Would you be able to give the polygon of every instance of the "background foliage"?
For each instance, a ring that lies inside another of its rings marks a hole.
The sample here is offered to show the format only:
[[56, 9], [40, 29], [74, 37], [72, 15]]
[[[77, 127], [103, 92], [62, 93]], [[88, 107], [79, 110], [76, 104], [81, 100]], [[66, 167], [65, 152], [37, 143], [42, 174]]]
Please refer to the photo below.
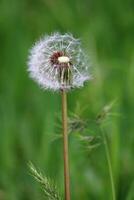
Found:
[[[56, 181], [61, 191], [63, 191], [63, 164], [61, 139], [52, 142], [53, 135], [58, 132], [55, 124], [58, 115], [60, 117], [61, 99], [60, 94], [46, 91], [44, 93], [28, 76], [26, 63], [29, 49], [36, 40], [44, 34], [48, 34], [54, 31], [67, 32], [71, 32], [77, 37], [82, 39], [83, 45], [91, 57], [93, 69], [94, 80], [86, 85], [83, 89], [73, 91], [68, 95], [69, 109], [71, 113], [75, 113], [84, 119], [94, 119], [103, 106], [114, 100], [115, 100], [114, 112], [118, 113], [117, 117], [112, 117], [106, 127], [109, 140], [109, 144], [116, 185], [117, 199], [122, 200], [134, 200], [134, 163], [133, 159], [134, 151], [134, 90], [133, 90], [134, 78], [134, 5], [132, 0], [94, 0], [56, 0], [58, 1], [50, 0], [1, 0], [0, 3], [0, 200], [31, 200], [44, 199], [38, 186], [28, 172], [27, 163], [31, 160], [42, 172]], [[105, 156], [103, 144], [96, 148], [87, 148], [78, 141], [75, 132], [70, 135], [70, 153], [71, 179], [72, 199], [97, 200], [111, 200], [111, 192], [107, 164]], [[95, 135], [99, 134], [97, 128], [89, 123], [86, 131], [88, 135]]]

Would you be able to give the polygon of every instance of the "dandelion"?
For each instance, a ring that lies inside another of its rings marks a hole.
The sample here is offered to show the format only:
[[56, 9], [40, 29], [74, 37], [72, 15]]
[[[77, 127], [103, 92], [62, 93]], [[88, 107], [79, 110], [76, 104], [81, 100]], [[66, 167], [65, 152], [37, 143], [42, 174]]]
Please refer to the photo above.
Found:
[[47, 89], [55, 91], [61, 91], [62, 99], [62, 113], [63, 135], [63, 145], [64, 167], [64, 174], [65, 196], [65, 200], [70, 200], [70, 179], [69, 167], [68, 144], [68, 139], [67, 116], [67, 95], [66, 91], [74, 88], [78, 88], [84, 85], [84, 82], [90, 79], [92, 77], [89, 73], [89, 62], [86, 55], [81, 48], [81, 45], [79, 39], [75, 39], [71, 34], [66, 34], [62, 35], [58, 33], [54, 33], [54, 34], [50, 36], [46, 36], [34, 45], [30, 52], [28, 63], [28, 70], [31, 76], [43, 89]]
[[39, 83], [40, 86], [45, 89], [50, 89], [55, 91], [61, 89], [67, 89], [75, 88], [83, 86], [83, 83], [91, 78], [88, 71], [89, 67], [89, 62], [86, 55], [85, 54], [81, 48], [81, 45], [79, 39], [75, 39], [71, 34], [67, 34], [61, 35], [58, 33], [54, 33], [54, 34], [50, 36], [46, 36], [36, 43], [30, 51], [30, 54], [28, 62], [28, 66], [29, 66], [28, 70], [32, 78]]

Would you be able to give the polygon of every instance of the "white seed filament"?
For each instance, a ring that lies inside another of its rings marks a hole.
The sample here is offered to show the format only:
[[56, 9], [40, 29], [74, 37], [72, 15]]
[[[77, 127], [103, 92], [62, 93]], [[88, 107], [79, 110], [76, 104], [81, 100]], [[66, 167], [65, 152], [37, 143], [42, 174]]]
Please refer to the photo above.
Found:
[[59, 64], [60, 63], [68, 63], [70, 61], [69, 57], [65, 56], [62, 56], [58, 57]]

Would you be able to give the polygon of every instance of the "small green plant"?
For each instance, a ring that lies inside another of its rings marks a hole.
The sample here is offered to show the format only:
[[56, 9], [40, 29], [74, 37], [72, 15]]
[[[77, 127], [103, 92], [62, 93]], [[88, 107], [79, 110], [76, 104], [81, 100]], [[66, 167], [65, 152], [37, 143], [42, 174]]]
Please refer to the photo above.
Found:
[[38, 172], [34, 165], [31, 163], [29, 163], [30, 172], [31, 174], [40, 185], [44, 193], [47, 200], [63, 200], [58, 190], [56, 185], [55, 185], [54, 181], [53, 181], [49, 178], [45, 176], [43, 176], [41, 172]]

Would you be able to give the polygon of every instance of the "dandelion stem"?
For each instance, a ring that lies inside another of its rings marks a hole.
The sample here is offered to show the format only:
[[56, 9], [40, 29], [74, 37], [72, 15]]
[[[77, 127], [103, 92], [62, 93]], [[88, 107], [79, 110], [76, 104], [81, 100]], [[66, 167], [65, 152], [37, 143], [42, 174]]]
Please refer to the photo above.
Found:
[[114, 185], [114, 182], [113, 173], [111, 161], [110, 154], [109, 150], [108, 143], [107, 139], [106, 134], [103, 128], [101, 126], [101, 131], [103, 139], [105, 149], [106, 157], [108, 165], [110, 179], [111, 185], [112, 195], [112, 199], [115, 200], [116, 200], [115, 183]]
[[62, 115], [63, 131], [63, 142], [64, 158], [64, 178], [65, 194], [65, 200], [70, 200], [70, 183], [69, 168], [68, 147], [68, 138], [67, 123], [67, 95], [65, 90], [63, 90], [61, 91], [62, 95]]

